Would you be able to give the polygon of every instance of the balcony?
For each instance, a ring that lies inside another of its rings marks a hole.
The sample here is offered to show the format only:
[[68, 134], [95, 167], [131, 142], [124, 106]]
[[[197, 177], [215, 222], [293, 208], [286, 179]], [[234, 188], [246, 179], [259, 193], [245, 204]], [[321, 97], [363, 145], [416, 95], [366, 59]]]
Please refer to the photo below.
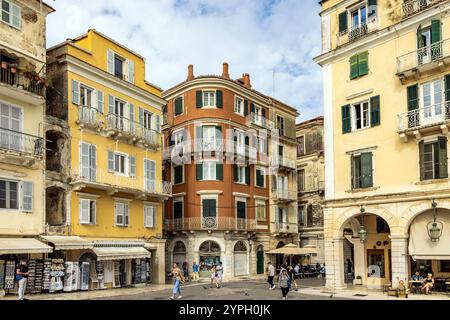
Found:
[[413, 15], [433, 6], [439, 3], [446, 1], [447, 0], [406, 0], [402, 6], [402, 18], [405, 19]]
[[7, 163], [24, 165], [33, 167], [38, 160], [42, 159], [44, 152], [44, 140], [43, 138], [27, 134], [6, 129], [0, 128], [0, 147], [1, 155], [0, 160]]
[[443, 72], [446, 64], [450, 63], [450, 39], [444, 40], [411, 52], [397, 58], [397, 74], [403, 84], [409, 79], [419, 80], [421, 74], [427, 72], [427, 73], [435, 71], [439, 72]]
[[256, 219], [243, 219], [231, 217], [209, 217], [203, 218], [197, 217], [195, 218], [173, 219], [165, 221], [165, 230], [173, 232], [180, 231], [199, 231], [203, 230], [208, 231], [244, 231], [244, 232], [256, 230]]
[[272, 165], [288, 171], [293, 171], [297, 170], [297, 161], [296, 159], [292, 159], [282, 156], [277, 155], [279, 156], [274, 156], [272, 159], [273, 162]]
[[372, 21], [355, 26], [353, 26], [349, 29], [339, 33], [337, 37], [337, 47], [347, 44], [352, 43], [367, 36], [368, 35], [378, 30], [378, 24], [375, 18]]
[[148, 196], [162, 197], [163, 198], [171, 196], [172, 192], [172, 186], [170, 182], [163, 181], [149, 180], [142, 177], [132, 177], [118, 174], [97, 168], [84, 167], [73, 171], [71, 179], [75, 192], [87, 188], [92, 188], [106, 191], [108, 195], [113, 195], [120, 192], [130, 194], [142, 199]]
[[273, 232], [283, 234], [297, 234], [298, 232], [298, 225], [294, 223], [282, 222], [274, 222], [273, 225]]
[[255, 113], [251, 113], [250, 116], [250, 123], [251, 125], [255, 125], [266, 129], [271, 129], [271, 122], [267, 118]]
[[421, 108], [407, 112], [398, 115], [398, 131], [404, 143], [408, 141], [408, 136], [413, 136], [417, 139], [420, 139], [423, 135], [433, 133], [439, 133], [448, 134], [448, 126], [450, 122], [450, 101], [427, 107]]
[[78, 118], [77, 123], [82, 127], [87, 127], [97, 129], [102, 127], [104, 123], [103, 118], [103, 114], [98, 111], [97, 109], [85, 106], [83, 106], [78, 109]]
[[298, 190], [299, 196], [300, 196], [307, 193], [319, 192], [320, 193], [324, 191], [325, 189], [325, 182], [323, 181], [318, 181], [309, 184], [305, 187], [304, 185], [303, 188], [300, 188], [299, 186], [299, 192]]
[[41, 104], [43, 99], [45, 96], [45, 88], [46, 84], [44, 79], [39, 76], [29, 72], [20, 71], [14, 64], [9, 65], [2, 62], [0, 70], [0, 94], [8, 96], [15, 99], [19, 99], [31, 104]]
[[288, 202], [297, 201], [298, 197], [298, 195], [296, 191], [287, 189], [279, 189], [275, 190], [272, 190], [272, 198], [277, 202]]

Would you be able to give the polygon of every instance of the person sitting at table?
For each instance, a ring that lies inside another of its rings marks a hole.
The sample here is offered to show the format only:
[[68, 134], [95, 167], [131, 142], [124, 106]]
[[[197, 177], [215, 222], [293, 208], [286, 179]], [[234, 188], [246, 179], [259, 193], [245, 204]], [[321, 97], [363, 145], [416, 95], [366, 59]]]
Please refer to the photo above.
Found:
[[433, 288], [434, 284], [434, 280], [431, 273], [428, 273], [426, 278], [423, 283], [422, 290], [425, 291], [425, 294], [428, 294], [430, 289]]
[[413, 275], [411, 279], [413, 280], [411, 281], [422, 281], [424, 280], [422, 276], [421, 276], [419, 271], [416, 271], [414, 275]]

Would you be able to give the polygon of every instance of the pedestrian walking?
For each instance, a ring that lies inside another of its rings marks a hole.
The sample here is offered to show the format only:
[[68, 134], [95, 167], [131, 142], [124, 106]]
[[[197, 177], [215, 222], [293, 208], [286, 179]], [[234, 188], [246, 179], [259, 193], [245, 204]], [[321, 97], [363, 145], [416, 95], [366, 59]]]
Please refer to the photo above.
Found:
[[183, 275], [184, 278], [188, 283], [189, 279], [188, 262], [189, 261], [185, 260], [182, 265]]
[[268, 264], [267, 269], [266, 268], [268, 282], [270, 286], [269, 289], [271, 290], [275, 289], [275, 286], [273, 282], [275, 275], [275, 269], [271, 262], [269, 260]]
[[291, 267], [293, 266], [289, 266], [288, 269], [288, 274], [291, 280], [291, 283], [293, 283], [295, 290], [296, 291], [298, 291], [297, 280], [297, 275], [294, 269], [294, 268]]
[[223, 262], [219, 262], [219, 266], [218, 264], [216, 268], [217, 277], [216, 279], [218, 288], [220, 288], [222, 286], [222, 282], [224, 270], [222, 263]]
[[192, 281], [199, 281], [199, 265], [195, 262], [194, 261], [192, 268]]
[[291, 280], [288, 274], [286, 269], [283, 269], [282, 272], [279, 277], [279, 285], [282, 292], [283, 301], [284, 300], [286, 300], [291, 286]]
[[24, 297], [26, 288], [27, 286], [27, 281], [29, 273], [28, 270], [28, 265], [26, 261], [25, 260], [21, 260], [16, 270], [16, 282], [17, 280], [19, 286], [18, 293], [18, 299], [21, 300], [26, 300]]
[[211, 279], [210, 288], [213, 288], [213, 284], [214, 285], [218, 286], [217, 281], [218, 274], [216, 270], [216, 266], [214, 264], [210, 269], [211, 275]]
[[178, 295], [178, 297], [176, 298], [180, 299], [182, 298], [181, 291], [181, 283], [184, 282], [184, 278], [180, 269], [179, 268], [177, 263], [174, 263], [173, 268], [171, 272], [171, 276], [173, 277], [174, 284], [173, 288], [172, 295], [170, 298], [171, 300], [175, 299], [176, 295]]

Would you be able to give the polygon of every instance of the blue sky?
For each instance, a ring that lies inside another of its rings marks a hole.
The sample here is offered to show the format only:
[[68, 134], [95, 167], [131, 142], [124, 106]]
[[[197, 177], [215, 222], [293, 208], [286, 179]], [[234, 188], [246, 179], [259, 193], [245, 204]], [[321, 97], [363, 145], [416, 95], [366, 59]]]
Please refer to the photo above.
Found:
[[[322, 114], [322, 81], [320, 68], [311, 59], [320, 53], [320, 7], [317, 0], [125, 0], [46, 0], [57, 10], [48, 17], [47, 36], [48, 47], [83, 34], [90, 28], [94, 28], [144, 56], [147, 62], [147, 80], [165, 89], [185, 80], [188, 65], [193, 63], [195, 75], [212, 74], [221, 74], [222, 62], [229, 62], [231, 77], [238, 78], [244, 73], [250, 73], [253, 88], [278, 99], [297, 108], [301, 114], [298, 121], [303, 121]], [[275, 87], [273, 80], [275, 71]]]

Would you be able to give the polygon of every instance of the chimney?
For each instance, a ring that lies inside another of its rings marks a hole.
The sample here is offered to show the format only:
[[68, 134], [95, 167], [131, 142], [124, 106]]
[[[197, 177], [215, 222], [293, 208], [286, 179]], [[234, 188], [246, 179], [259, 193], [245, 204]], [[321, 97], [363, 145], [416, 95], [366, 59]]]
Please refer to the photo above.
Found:
[[250, 89], [251, 89], [251, 85], [250, 76], [248, 73], [245, 73], [243, 76], [244, 86]]
[[222, 77], [228, 79], [230, 79], [229, 70], [229, 66], [227, 62], [224, 62], [223, 65], [223, 72]]
[[191, 63], [188, 67], [188, 74], [187, 81], [190, 81], [194, 79], [195, 78], [194, 76], [194, 72], [193, 72], [194, 67]]

